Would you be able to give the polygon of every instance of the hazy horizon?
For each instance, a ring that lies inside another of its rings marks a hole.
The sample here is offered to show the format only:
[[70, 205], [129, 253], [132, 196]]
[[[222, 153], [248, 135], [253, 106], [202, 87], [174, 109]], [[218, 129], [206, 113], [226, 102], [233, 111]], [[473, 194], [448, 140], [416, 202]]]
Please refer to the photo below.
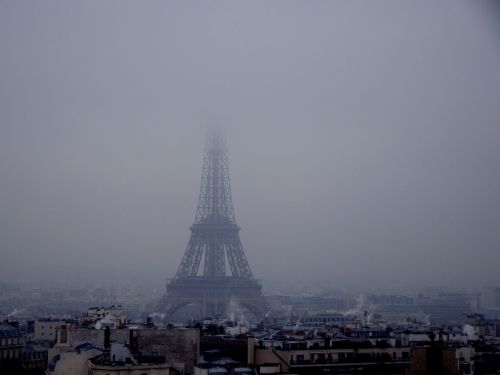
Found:
[[198, 197], [206, 129], [216, 124], [225, 129], [231, 173], [232, 194], [243, 247], [255, 277], [262, 279], [267, 291], [274, 285], [329, 285], [342, 288], [413, 288], [433, 286], [472, 288], [500, 284], [500, 105], [500, 62], [498, 8], [490, 3], [452, 2], [228, 2], [117, 2], [15, 1], [0, 3], [0, 254], [0, 281], [90, 279], [126, 273], [133, 280], [163, 280], [174, 276], [186, 247]]

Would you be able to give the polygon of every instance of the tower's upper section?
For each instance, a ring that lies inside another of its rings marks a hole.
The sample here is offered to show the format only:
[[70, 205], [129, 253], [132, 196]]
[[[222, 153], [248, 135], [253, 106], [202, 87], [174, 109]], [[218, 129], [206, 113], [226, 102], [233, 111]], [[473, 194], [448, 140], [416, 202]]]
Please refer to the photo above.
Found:
[[208, 134], [206, 140], [201, 183], [199, 198], [196, 214], [195, 224], [221, 225], [228, 224], [236, 224], [234, 214], [231, 192], [229, 170], [225, 139], [222, 132], [213, 130]]

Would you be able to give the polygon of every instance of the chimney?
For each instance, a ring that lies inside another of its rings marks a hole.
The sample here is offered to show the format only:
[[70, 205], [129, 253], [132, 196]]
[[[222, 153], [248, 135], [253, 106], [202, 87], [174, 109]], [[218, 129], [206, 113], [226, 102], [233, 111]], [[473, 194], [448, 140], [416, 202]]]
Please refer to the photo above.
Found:
[[104, 334], [104, 348], [105, 350], [109, 350], [110, 348], [110, 329], [108, 325], [105, 329]]
[[135, 330], [130, 330], [129, 333], [129, 345], [130, 351], [132, 354], [136, 354], [138, 351], [138, 342], [137, 335]]

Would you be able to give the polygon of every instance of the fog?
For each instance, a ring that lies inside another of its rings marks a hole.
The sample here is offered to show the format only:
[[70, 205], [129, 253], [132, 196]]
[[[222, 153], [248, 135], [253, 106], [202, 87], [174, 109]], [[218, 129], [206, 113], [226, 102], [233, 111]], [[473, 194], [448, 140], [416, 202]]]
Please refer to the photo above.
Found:
[[343, 288], [379, 288], [439, 286], [469, 288], [499, 284], [500, 266], [500, 34], [498, 10], [488, 2], [434, 1], [403, 2], [279, 1], [268, 2], [110, 1], [2, 1], [0, 9], [0, 281], [73, 282], [114, 278], [163, 281], [174, 276], [186, 247], [198, 197], [205, 135], [211, 125], [225, 128], [231, 172], [232, 195], [244, 249], [255, 276], [263, 280], [265, 290], [320, 285]]

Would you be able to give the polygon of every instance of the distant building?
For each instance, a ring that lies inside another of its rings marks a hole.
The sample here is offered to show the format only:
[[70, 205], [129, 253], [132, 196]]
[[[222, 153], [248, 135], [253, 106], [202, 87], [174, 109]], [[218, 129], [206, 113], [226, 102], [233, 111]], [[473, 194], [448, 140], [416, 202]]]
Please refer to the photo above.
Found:
[[480, 300], [480, 308], [487, 310], [500, 310], [500, 287], [483, 287], [481, 291]]
[[416, 299], [416, 305], [424, 314], [428, 316], [431, 324], [445, 324], [454, 323], [458, 324], [462, 322], [463, 316], [465, 314], [469, 314], [472, 312], [469, 300], [467, 295], [456, 293], [439, 293], [438, 295], [430, 297], [420, 297]]
[[67, 323], [65, 321], [54, 319], [39, 319], [34, 321], [34, 327], [33, 340], [45, 340], [56, 341], [56, 332], [57, 328]]
[[495, 336], [495, 322], [485, 319], [484, 315], [475, 313], [477, 314], [469, 314], [464, 316], [464, 321], [463, 330], [467, 335], [470, 340], [478, 340], [479, 337], [490, 336]]
[[343, 326], [348, 323], [352, 321], [352, 318], [338, 313], [318, 313], [316, 314], [310, 314], [306, 315], [300, 323], [301, 326], [319, 327], [323, 325], [330, 325]]
[[109, 307], [95, 307], [89, 308], [87, 312], [82, 316], [81, 321], [82, 325], [94, 328], [102, 328], [106, 326], [112, 328], [116, 328], [125, 327], [128, 321], [128, 318], [121, 305], [115, 306], [113, 305]]

